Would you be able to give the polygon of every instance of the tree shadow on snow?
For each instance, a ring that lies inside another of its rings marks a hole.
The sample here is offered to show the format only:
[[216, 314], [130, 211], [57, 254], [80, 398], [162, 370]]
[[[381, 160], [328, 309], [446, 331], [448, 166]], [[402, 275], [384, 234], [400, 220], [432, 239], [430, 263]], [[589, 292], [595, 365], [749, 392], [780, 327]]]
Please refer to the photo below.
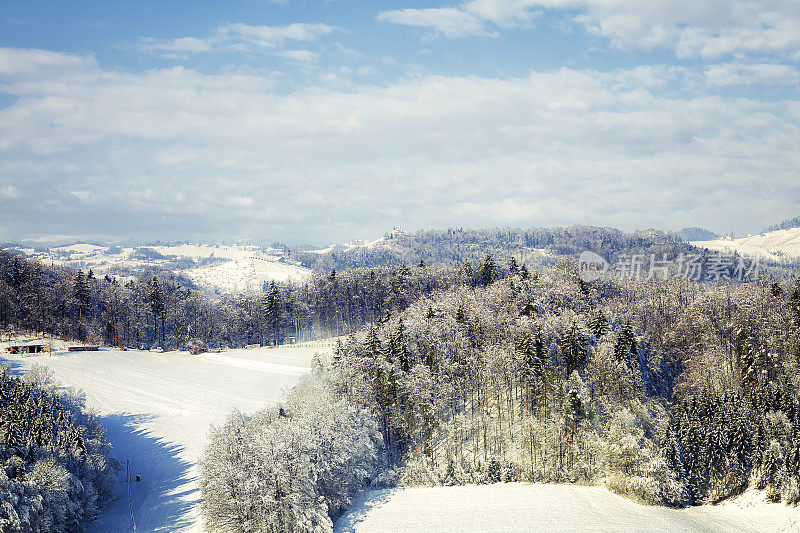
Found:
[[[191, 469], [194, 464], [179, 457], [183, 447], [151, 435], [142, 426], [152, 419], [153, 415], [113, 414], [99, 417], [100, 422], [106, 429], [108, 439], [112, 446], [111, 456], [119, 461], [121, 465], [114, 500], [104, 506], [97, 520], [86, 531], [91, 532], [133, 531], [131, 516], [132, 511], [137, 533], [148, 531], [173, 531], [193, 525], [193, 518], [190, 512], [199, 502], [199, 491], [194, 487], [185, 485], [195, 479]], [[126, 483], [126, 461], [130, 467], [130, 483]], [[130, 485], [130, 502], [127, 494]], [[138, 474], [140, 481], [135, 481]]]
[[371, 510], [387, 502], [391, 496], [397, 489], [390, 489], [377, 489], [365, 491], [355, 499], [345, 514], [338, 518], [334, 526], [334, 533], [344, 533], [354, 531], [357, 525], [365, 519]]

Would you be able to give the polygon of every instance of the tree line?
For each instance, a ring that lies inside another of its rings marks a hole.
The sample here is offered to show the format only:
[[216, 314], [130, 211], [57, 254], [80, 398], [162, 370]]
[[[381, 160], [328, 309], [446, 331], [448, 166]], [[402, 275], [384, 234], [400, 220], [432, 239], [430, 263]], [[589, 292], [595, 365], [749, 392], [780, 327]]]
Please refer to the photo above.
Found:
[[396, 265], [358, 268], [340, 272], [333, 270], [302, 283], [269, 284], [259, 293], [215, 296], [184, 286], [171, 272], [153, 270], [143, 273], [137, 278], [118, 279], [61, 266], [49, 265], [0, 250], [0, 333], [25, 332], [43, 332], [66, 339], [74, 339], [121, 347], [143, 347], [184, 348], [195, 345], [210, 347], [239, 347], [254, 343], [279, 344], [311, 340], [347, 334], [367, 323], [385, 321], [386, 317], [403, 310], [421, 295], [446, 288], [467, 278], [477, 283], [486, 282], [486, 276], [503, 276], [504, 272], [496, 268], [491, 258], [466, 269], [441, 266], [431, 268], [421, 261], [411, 266], [401, 263]]

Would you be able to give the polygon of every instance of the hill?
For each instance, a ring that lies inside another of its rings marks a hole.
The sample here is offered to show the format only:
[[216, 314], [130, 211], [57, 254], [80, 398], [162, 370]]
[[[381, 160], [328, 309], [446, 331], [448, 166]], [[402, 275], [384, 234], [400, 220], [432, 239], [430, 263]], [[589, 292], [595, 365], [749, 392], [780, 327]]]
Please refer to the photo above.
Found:
[[696, 241], [703, 241], [716, 239], [720, 237], [718, 234], [702, 228], [696, 227], [687, 227], [677, 232], [680, 237], [687, 242]]
[[694, 246], [724, 253], [737, 253], [744, 256], [757, 257], [768, 260], [779, 261], [793, 260], [800, 257], [800, 228], [782, 229], [737, 239], [721, 238], [711, 240], [690, 242]]
[[694, 249], [677, 235], [655, 230], [634, 231], [629, 233], [613, 228], [574, 225], [565, 227], [519, 229], [515, 228], [424, 230], [413, 233], [391, 232], [382, 239], [368, 242], [352, 242], [345, 245], [332, 246], [322, 250], [295, 252], [292, 257], [317, 272], [399, 264], [417, 265], [422, 260], [425, 264], [450, 266], [470, 262], [473, 266], [490, 254], [500, 263], [505, 263], [513, 257], [519, 264], [526, 264], [530, 270], [553, 265], [558, 256], [575, 256], [588, 249], [604, 256], [610, 261], [619, 253], [654, 254], [675, 257], [681, 252], [688, 252]]
[[25, 257], [37, 259], [43, 263], [93, 271], [95, 275], [115, 277], [120, 281], [130, 281], [145, 272], [157, 270], [169, 271], [190, 285], [207, 292], [235, 294], [260, 291], [264, 283], [274, 281], [279, 283], [304, 281], [312, 272], [291, 259], [289, 249], [283, 249], [248, 245], [200, 244], [179, 244], [130, 247], [77, 243], [69, 245], [40, 249], [21, 246], [6, 246], [6, 250], [13, 250]]

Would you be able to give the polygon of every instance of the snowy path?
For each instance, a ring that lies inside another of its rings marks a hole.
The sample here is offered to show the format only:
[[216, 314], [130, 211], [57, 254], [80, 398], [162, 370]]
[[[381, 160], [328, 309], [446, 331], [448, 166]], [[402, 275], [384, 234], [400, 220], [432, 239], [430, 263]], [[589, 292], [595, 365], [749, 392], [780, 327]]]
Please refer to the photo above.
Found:
[[[309, 369], [314, 353], [326, 349], [317, 347], [240, 350], [192, 356], [185, 352], [156, 353], [135, 351], [111, 351], [64, 353], [23, 357], [2, 355], [0, 360], [20, 370], [36, 363], [52, 368], [58, 382], [65, 386], [85, 390], [87, 405], [99, 413], [113, 447], [112, 455], [124, 464], [129, 460], [132, 473], [141, 477], [141, 482], [132, 484], [133, 512], [137, 533], [152, 531], [201, 531], [196, 463], [201, 454], [210, 425], [221, 423], [233, 408], [251, 413], [275, 401]], [[103, 510], [98, 520], [89, 531], [106, 532], [132, 532], [124, 469], [118, 487], [118, 498]]]
[[800, 509], [779, 504], [769, 504], [757, 501], [753, 494], [748, 494], [724, 504], [679, 510], [641, 505], [616, 495], [601, 487], [509, 483], [473, 486], [412, 488], [368, 491], [359, 497], [348, 512], [336, 522], [334, 532], [341, 533], [354, 531], [360, 533], [383, 532], [528, 532], [532, 531], [567, 532], [800, 532]]

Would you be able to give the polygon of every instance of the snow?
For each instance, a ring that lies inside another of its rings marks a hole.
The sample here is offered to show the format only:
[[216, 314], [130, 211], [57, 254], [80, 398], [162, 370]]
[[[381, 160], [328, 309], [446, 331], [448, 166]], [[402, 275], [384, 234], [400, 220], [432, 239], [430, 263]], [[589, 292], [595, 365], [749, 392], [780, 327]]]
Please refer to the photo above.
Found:
[[792, 229], [779, 230], [758, 235], [735, 239], [722, 238], [709, 241], [695, 241], [690, 243], [694, 246], [720, 252], [730, 253], [737, 252], [742, 255], [752, 257], [759, 257], [763, 259], [778, 260], [785, 258], [795, 258], [800, 257], [800, 228], [790, 228]]
[[371, 249], [388, 242], [385, 237], [381, 237], [372, 241], [355, 239], [341, 244], [332, 244], [326, 248], [313, 250], [309, 250], [310, 253], [323, 254], [333, 251], [349, 251], [358, 248], [367, 248]]
[[241, 260], [257, 255], [263, 250], [259, 247], [246, 245], [231, 245], [185, 244], [180, 245], [168, 246], [148, 246], [146, 247], [154, 250], [163, 255], [168, 256], [172, 255], [182, 257], [188, 257], [196, 259], [214, 257], [235, 260]]
[[[250, 413], [275, 402], [309, 370], [314, 354], [327, 348], [298, 346], [291, 347], [233, 350], [217, 354], [190, 355], [186, 352], [159, 353], [140, 351], [59, 352], [52, 355], [19, 356], [1, 355], [0, 361], [20, 370], [36, 363], [49, 367], [55, 372], [55, 379], [63, 385], [83, 389], [87, 405], [99, 413], [113, 447], [112, 455], [124, 464], [128, 460], [133, 474], [141, 476], [141, 483], [132, 483], [132, 508], [137, 532], [158, 531], [202, 531], [198, 502], [197, 466], [210, 425], [222, 423], [233, 408]], [[117, 489], [118, 497], [105, 508], [89, 531], [102, 532], [132, 531], [124, 469]]]
[[237, 293], [261, 290], [263, 283], [271, 281], [284, 282], [291, 281], [300, 282], [311, 276], [311, 269], [260, 257], [250, 257], [244, 259], [227, 261], [223, 263], [184, 270], [181, 272], [199, 286], [227, 293]]
[[800, 526], [800, 509], [779, 504], [769, 504], [758, 500], [758, 493], [748, 494], [722, 505], [677, 509], [641, 505], [612, 493], [602, 487], [544, 484], [501, 483], [503, 484], [370, 490], [364, 493], [355, 501], [348, 512], [336, 521], [334, 531], [340, 533], [355, 531], [360, 533], [402, 531], [449, 532], [467, 531], [498, 532], [522, 531], [615, 532], [763, 532], [797, 531]]
[[61, 252], [65, 253], [67, 252], [71, 253], [86, 254], [92, 254], [99, 251], [105, 250], [107, 247], [95, 245], [84, 243], [78, 243], [71, 245], [52, 248], [53, 251]]

